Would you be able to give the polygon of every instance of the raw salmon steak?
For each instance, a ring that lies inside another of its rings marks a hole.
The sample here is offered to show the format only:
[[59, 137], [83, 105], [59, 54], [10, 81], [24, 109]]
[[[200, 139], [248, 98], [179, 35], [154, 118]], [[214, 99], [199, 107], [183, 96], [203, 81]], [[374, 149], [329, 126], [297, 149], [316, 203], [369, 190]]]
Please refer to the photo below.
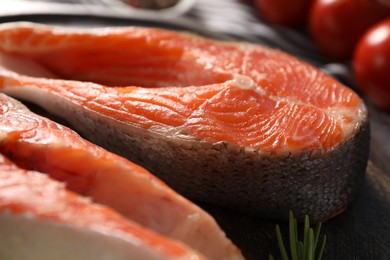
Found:
[[0, 49], [3, 68], [0, 72], [0, 89], [9, 95], [38, 104], [50, 112], [66, 119], [74, 129], [90, 140], [143, 166], [186, 197], [235, 209], [265, 217], [286, 218], [290, 209], [301, 219], [307, 213], [315, 221], [328, 219], [344, 210], [354, 197], [363, 179], [367, 163], [369, 137], [367, 112], [364, 104], [357, 94], [328, 75], [288, 54], [255, 44], [217, 41], [190, 34], [152, 28], [137, 27], [81, 29], [55, 27], [26, 23], [11, 23], [0, 26]]
[[82, 260], [97, 259], [113, 259], [117, 260], [140, 259], [150, 260], [165, 259], [206, 259], [180, 242], [174, 241], [158, 235], [123, 217], [106, 207], [94, 204], [86, 199], [66, 190], [63, 185], [38, 172], [30, 171], [20, 168], [0, 154], [0, 259], [47, 260], [77, 259]]
[[[55, 181], [65, 183], [68, 190], [89, 198], [94, 202], [111, 208], [123, 216], [143, 227], [170, 239], [175, 240], [210, 259], [243, 259], [241, 253], [226, 236], [212, 217], [197, 206], [178, 194], [161, 181], [144, 169], [83, 139], [72, 130], [31, 112], [22, 103], [0, 93], [0, 153], [9, 158], [24, 171], [33, 170], [49, 175], [52, 181], [44, 179], [41, 184], [34, 184], [34, 179], [28, 180], [30, 173], [25, 174], [15, 191], [15, 197], [8, 201], [7, 196], [13, 189], [7, 190], [8, 182], [2, 182], [7, 178], [0, 175], [0, 209], [6, 210], [10, 206], [11, 213], [20, 211], [28, 214], [30, 207], [39, 222], [41, 215], [46, 220], [55, 220], [64, 218], [64, 224], [85, 225], [91, 221], [91, 226], [110, 236], [110, 223], [116, 228], [121, 226], [123, 221], [116, 216], [110, 217], [111, 211], [104, 219], [106, 209], [100, 211], [90, 204], [82, 202], [73, 195], [68, 201], [65, 189], [50, 183]], [[24, 202], [20, 205], [13, 203], [14, 198]], [[58, 198], [58, 208], [51, 210]], [[150, 243], [158, 248], [158, 244], [146, 238]], [[169, 253], [170, 245], [165, 248], [160, 249]], [[23, 190], [23, 194], [16, 194], [19, 189]], [[95, 227], [94, 221], [101, 223]], [[190, 250], [182, 256], [190, 255]], [[166, 258], [176, 258], [168, 254]], [[62, 193], [53, 197], [56, 192]], [[30, 197], [28, 189], [32, 189]], [[160, 242], [165, 243], [162, 237]], [[179, 260], [182, 255], [177, 255]], [[115, 218], [119, 219], [117, 224]], [[102, 228], [107, 225], [107, 229]]]

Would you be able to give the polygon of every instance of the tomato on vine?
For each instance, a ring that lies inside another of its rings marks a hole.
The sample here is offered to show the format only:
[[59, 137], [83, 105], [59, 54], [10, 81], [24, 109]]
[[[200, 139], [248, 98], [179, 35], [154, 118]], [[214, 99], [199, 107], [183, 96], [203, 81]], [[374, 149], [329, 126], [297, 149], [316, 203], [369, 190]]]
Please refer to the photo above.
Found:
[[380, 108], [390, 111], [390, 17], [374, 26], [364, 34], [358, 43], [353, 58], [353, 70], [355, 78], [359, 87], [367, 98]]
[[355, 46], [358, 40], [366, 30], [374, 24], [390, 16], [390, 6], [384, 4], [379, 0], [314, 0], [310, 10], [309, 19], [309, 30], [312, 37], [321, 52], [331, 59], [337, 61], [350, 59], [352, 55]]
[[297, 27], [305, 25], [307, 21], [308, 12], [311, 4], [312, 0], [293, 0], [295, 1], [287, 0], [255, 0], [254, 2], [259, 12], [266, 21], [274, 24], [286, 26], [291, 27]]

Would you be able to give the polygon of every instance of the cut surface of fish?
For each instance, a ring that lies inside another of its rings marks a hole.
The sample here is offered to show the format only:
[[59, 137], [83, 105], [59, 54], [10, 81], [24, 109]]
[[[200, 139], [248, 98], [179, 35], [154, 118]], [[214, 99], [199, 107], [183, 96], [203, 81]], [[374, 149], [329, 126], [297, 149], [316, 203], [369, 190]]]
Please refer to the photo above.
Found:
[[245, 43], [220, 42], [185, 33], [149, 28], [132, 27], [128, 28], [74, 29], [23, 23], [11, 23], [0, 26], [0, 45], [2, 68], [0, 72], [1, 90], [9, 95], [36, 103], [52, 113], [62, 116], [78, 131], [90, 140], [145, 167], [179, 192], [194, 200], [201, 200], [265, 217], [286, 218], [290, 209], [301, 219], [307, 213], [316, 221], [325, 220], [343, 211], [352, 200], [362, 182], [367, 163], [369, 134], [366, 108], [359, 96], [350, 89], [317, 69], [285, 53], [257, 45]]
[[[185, 244], [211, 259], [243, 259], [240, 252], [226, 236], [215, 221], [208, 213], [178, 194], [157, 178], [144, 169], [83, 139], [72, 130], [31, 112], [20, 102], [0, 93], [0, 153], [6, 156], [23, 169], [34, 170], [45, 173], [53, 179], [64, 183], [67, 189], [89, 198], [93, 201], [111, 208], [127, 218], [152, 231]], [[42, 187], [41, 196], [47, 196], [50, 203], [55, 203], [55, 198], [51, 198], [46, 190]], [[88, 207], [84, 210], [81, 206], [80, 217], [88, 213]], [[34, 206], [38, 207], [40, 202], [36, 198]], [[30, 201], [26, 200], [25, 204], [27, 208]], [[64, 215], [68, 214], [64, 205]], [[41, 185], [37, 184], [38, 191]]]
[[108, 259], [116, 260], [145, 259], [153, 260], [164, 259], [186, 259], [190, 260], [206, 258], [178, 241], [170, 240], [146, 229], [135, 223], [126, 219], [110, 209], [101, 205], [94, 204], [87, 199], [65, 189], [64, 185], [53, 180], [38, 172], [21, 169], [0, 153], [0, 259], [49, 260], [55, 259], [62, 260], [68, 259], [87, 260], [95, 259], [99, 260]]

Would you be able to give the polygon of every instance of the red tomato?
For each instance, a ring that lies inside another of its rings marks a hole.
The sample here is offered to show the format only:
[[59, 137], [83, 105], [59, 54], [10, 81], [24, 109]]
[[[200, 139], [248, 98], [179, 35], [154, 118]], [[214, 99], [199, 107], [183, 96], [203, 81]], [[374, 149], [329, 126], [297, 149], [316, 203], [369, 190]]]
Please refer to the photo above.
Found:
[[371, 26], [377, 22], [390, 16], [390, 6], [382, 4], [379, 0], [314, 0], [309, 16], [309, 31], [318, 47], [325, 55], [334, 60], [345, 60], [351, 58], [355, 45], [362, 34]]
[[260, 13], [265, 20], [271, 23], [286, 26], [292, 27], [296, 27], [304, 25], [307, 21], [308, 12], [312, 1], [313, 0], [255, 0], [255, 4]]
[[367, 98], [376, 105], [390, 112], [390, 18], [388, 18], [373, 27], [366, 32], [358, 42], [353, 58], [353, 71], [358, 85]]

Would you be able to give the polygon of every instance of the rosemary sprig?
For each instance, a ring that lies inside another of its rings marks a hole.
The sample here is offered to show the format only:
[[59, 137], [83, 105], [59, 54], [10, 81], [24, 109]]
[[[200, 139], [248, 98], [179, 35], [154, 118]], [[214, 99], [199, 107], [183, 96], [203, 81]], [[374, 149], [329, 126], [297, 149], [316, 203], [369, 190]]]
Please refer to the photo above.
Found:
[[[294, 217], [293, 212], [291, 210], [289, 213], [289, 242], [290, 254], [291, 260], [321, 260], [325, 248], [326, 242], [326, 235], [323, 235], [323, 238], [321, 244], [319, 244], [320, 234], [322, 224], [320, 223], [317, 224], [315, 229], [311, 228], [310, 225], [309, 217], [306, 215], [304, 219], [303, 236], [303, 241], [300, 241], [298, 236], [297, 221]], [[280, 229], [279, 225], [276, 225], [276, 235], [282, 259], [285, 260], [290, 260], [289, 255], [284, 244], [283, 238]], [[274, 260], [273, 256], [269, 254], [269, 260]]]

